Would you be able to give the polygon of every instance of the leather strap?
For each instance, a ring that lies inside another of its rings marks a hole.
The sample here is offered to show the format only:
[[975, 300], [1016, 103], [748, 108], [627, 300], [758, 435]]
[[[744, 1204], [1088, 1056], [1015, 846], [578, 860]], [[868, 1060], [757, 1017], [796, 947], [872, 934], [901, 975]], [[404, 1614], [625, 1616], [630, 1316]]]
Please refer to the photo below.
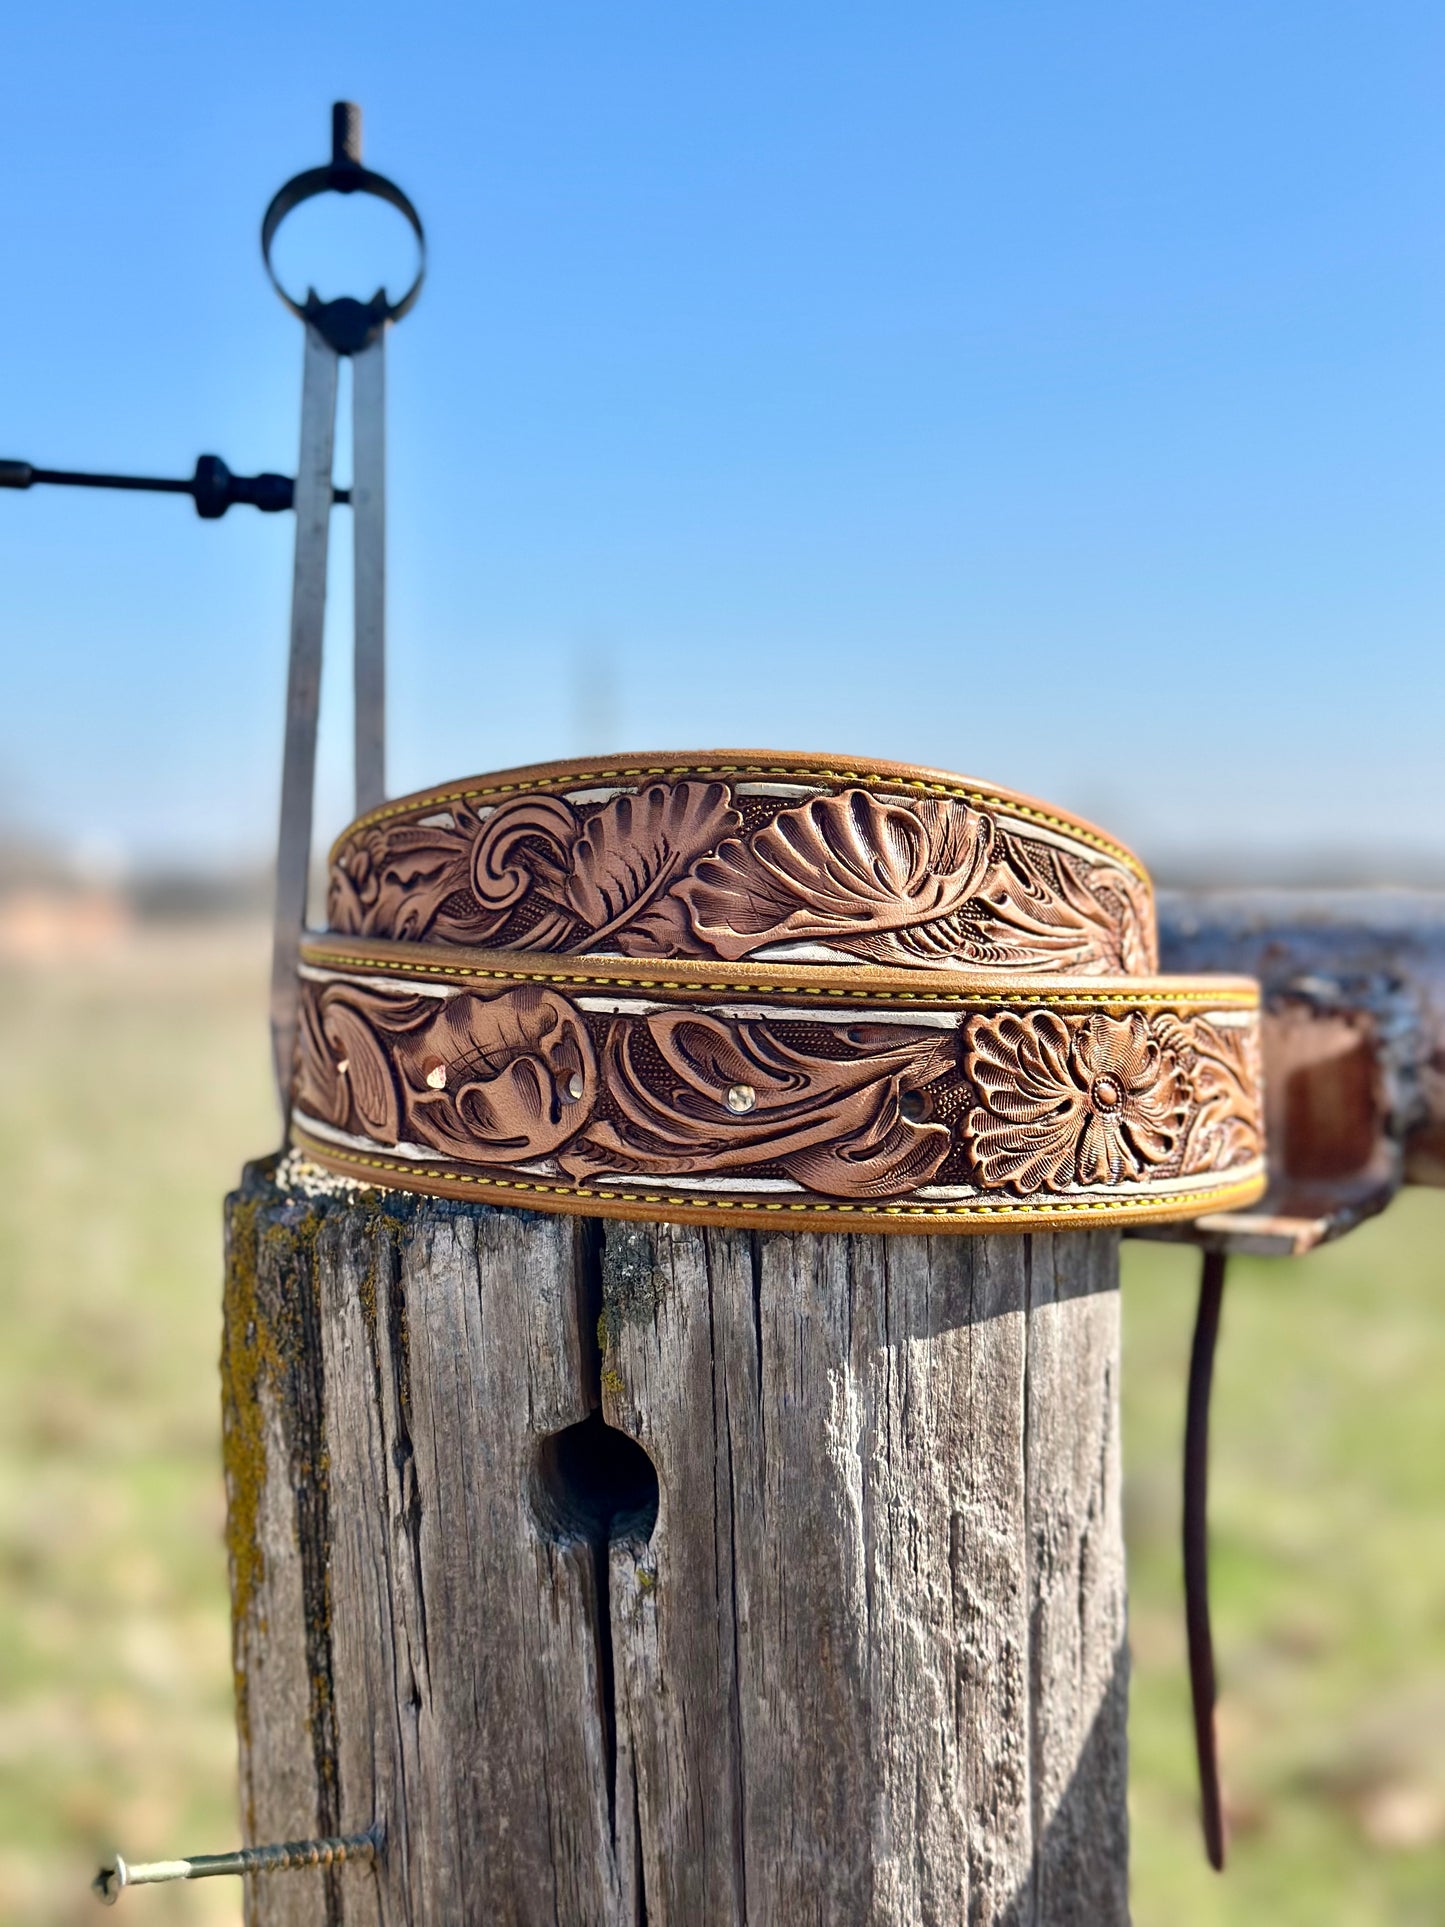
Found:
[[442, 1195], [609, 1217], [828, 1229], [984, 1231], [1189, 1217], [1254, 1201], [1262, 1191], [1257, 986], [1245, 979], [1050, 979], [860, 967], [612, 961], [333, 937], [305, 944], [293, 1138], [320, 1165], [362, 1181]]
[[[897, 764], [771, 752], [720, 751], [534, 765], [419, 793], [363, 815], [331, 851], [328, 934], [303, 946], [292, 1139], [317, 1164], [360, 1183], [592, 1216], [803, 1229], [979, 1232], [1184, 1218], [1254, 1203], [1264, 1190], [1258, 986], [1246, 979], [1158, 979], [1152, 886], [1138, 858], [1094, 825], [1008, 790]], [[1207, 1565], [1208, 1408], [1225, 1261], [1207, 1256], [1190, 1371], [1184, 1479], [1186, 1613], [1204, 1831], [1211, 1863], [1223, 1866]]]
[[1223, 1251], [1205, 1251], [1189, 1369], [1184, 1452], [1182, 1531], [1187, 1643], [1195, 1740], [1201, 1801], [1201, 1823], [1207, 1856], [1216, 1872], [1224, 1868], [1226, 1839], [1219, 1773], [1215, 1717], [1216, 1681], [1211, 1627], [1207, 1506], [1210, 1398], [1227, 1263]]
[[1131, 851], [1085, 821], [1018, 794], [945, 773], [885, 762], [756, 751], [719, 751], [546, 764], [470, 779], [386, 804], [347, 829], [332, 851], [327, 921], [335, 933], [550, 954], [858, 963], [896, 968], [969, 967], [989, 972], [1134, 976], [1157, 969], [1153, 896], [1147, 874]]

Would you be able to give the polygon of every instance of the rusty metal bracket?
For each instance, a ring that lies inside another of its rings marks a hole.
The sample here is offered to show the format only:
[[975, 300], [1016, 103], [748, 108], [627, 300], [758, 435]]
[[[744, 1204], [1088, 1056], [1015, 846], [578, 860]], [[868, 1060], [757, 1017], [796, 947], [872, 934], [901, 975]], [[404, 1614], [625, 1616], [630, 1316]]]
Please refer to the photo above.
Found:
[[1184, 1461], [1183, 1545], [1187, 1635], [1203, 1834], [1211, 1865], [1224, 1867], [1226, 1833], [1215, 1728], [1215, 1674], [1209, 1598], [1207, 1496], [1210, 1388], [1228, 1255], [1297, 1256], [1344, 1234], [1386, 1207], [1404, 1183], [1445, 1185], [1445, 892], [1241, 890], [1161, 893], [1158, 900], [1161, 964], [1169, 972], [1240, 971], [1259, 978], [1263, 994], [1262, 1048], [1269, 1185], [1262, 1202], [1245, 1210], [1210, 1214], [1188, 1223], [1140, 1228], [1130, 1235], [1195, 1244], [1205, 1253], [1190, 1370]]
[[1343, 1234], [1386, 1207], [1403, 1183], [1445, 1185], [1445, 893], [1361, 889], [1345, 891], [1266, 890], [1162, 892], [1159, 899], [1161, 965], [1167, 972], [1236, 971], [1258, 976], [1264, 990], [1263, 1042], [1270, 1183], [1266, 1198], [1246, 1211], [1211, 1214], [1184, 1225], [1141, 1228], [1132, 1235], [1186, 1242], [1225, 1252], [1290, 1257]]

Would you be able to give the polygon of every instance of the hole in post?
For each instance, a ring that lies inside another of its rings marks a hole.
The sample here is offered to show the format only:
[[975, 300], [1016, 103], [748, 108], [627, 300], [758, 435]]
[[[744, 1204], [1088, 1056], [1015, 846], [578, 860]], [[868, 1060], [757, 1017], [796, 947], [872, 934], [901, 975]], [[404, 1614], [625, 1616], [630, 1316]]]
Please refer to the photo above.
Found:
[[606, 1423], [598, 1410], [586, 1419], [542, 1440], [537, 1451], [531, 1501], [542, 1531], [558, 1542], [581, 1541], [597, 1546], [624, 1540], [649, 1541], [658, 1515], [659, 1487], [655, 1467], [645, 1450], [631, 1437]]

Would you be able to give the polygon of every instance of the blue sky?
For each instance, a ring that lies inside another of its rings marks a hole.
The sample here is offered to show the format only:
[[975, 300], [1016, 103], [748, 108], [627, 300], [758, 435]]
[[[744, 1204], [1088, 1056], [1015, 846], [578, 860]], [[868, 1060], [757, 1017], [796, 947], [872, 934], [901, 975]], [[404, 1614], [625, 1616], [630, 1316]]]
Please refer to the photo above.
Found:
[[[12, 7], [0, 35], [0, 453], [46, 464], [185, 474], [203, 449], [246, 471], [295, 465], [301, 334], [264, 283], [255, 234], [272, 189], [325, 154], [330, 100], [363, 103], [367, 159], [409, 188], [428, 222], [433, 269], [421, 303], [390, 340], [392, 769], [396, 789], [535, 757], [618, 748], [758, 744], [910, 757], [1032, 789], [1097, 816], [1151, 851], [1373, 849], [1382, 874], [1445, 831], [1445, 140], [1445, 12], [1432, 5], [932, 5], [324, 7]], [[184, 501], [40, 491], [0, 497], [0, 814], [103, 854], [232, 860], [264, 851], [275, 824], [291, 523], [244, 510], [202, 525]], [[406, 250], [348, 203], [288, 236], [288, 267], [330, 292], [369, 292]], [[344, 821], [349, 530], [336, 512], [321, 829]]]

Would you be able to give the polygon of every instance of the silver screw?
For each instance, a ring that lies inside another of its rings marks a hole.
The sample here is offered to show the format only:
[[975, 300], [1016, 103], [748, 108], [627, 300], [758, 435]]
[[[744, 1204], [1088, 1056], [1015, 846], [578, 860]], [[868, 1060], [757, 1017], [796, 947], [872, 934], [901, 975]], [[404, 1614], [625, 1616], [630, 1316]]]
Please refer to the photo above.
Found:
[[273, 1872], [339, 1865], [351, 1860], [371, 1863], [381, 1855], [385, 1838], [379, 1824], [359, 1835], [238, 1849], [230, 1854], [194, 1856], [186, 1859], [129, 1864], [117, 1853], [111, 1862], [101, 1866], [91, 1886], [101, 1903], [114, 1906], [125, 1887], [220, 1876]]

